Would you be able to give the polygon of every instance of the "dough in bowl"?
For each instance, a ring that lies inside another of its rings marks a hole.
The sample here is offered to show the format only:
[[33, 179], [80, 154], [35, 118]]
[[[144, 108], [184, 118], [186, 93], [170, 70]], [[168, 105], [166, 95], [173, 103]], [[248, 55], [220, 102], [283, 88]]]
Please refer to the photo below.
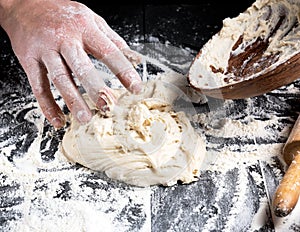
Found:
[[197, 180], [200, 167], [204, 159], [206, 152], [205, 140], [200, 136], [192, 126], [186, 113], [182, 111], [175, 111], [173, 107], [173, 103], [178, 97], [178, 89], [162, 81], [155, 80], [146, 82], [141, 94], [134, 95], [123, 89], [115, 90], [116, 97], [118, 94], [118, 101], [114, 105], [110, 105], [110, 110], [109, 114], [104, 115], [89, 101], [90, 106], [96, 113], [87, 125], [81, 125], [71, 118], [71, 124], [64, 136], [62, 143], [63, 152], [70, 161], [78, 163], [93, 170], [103, 172], [110, 178], [124, 182], [131, 185], [140, 186], [162, 185], [169, 186], [173, 185], [180, 181], [183, 183], [189, 183]]
[[190, 85], [204, 94], [213, 97], [229, 99], [238, 99], [256, 96], [270, 91], [290, 83], [299, 78], [300, 64], [300, 0], [257, 0], [247, 9], [234, 18], [227, 18], [223, 20], [223, 25], [220, 31], [211, 38], [200, 50], [191, 65], [188, 75], [188, 80]]

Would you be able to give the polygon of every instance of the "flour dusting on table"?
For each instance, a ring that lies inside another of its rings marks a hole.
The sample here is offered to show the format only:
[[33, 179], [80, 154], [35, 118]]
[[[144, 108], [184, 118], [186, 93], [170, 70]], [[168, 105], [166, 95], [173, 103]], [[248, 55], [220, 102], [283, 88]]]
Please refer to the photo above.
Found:
[[[202, 170], [198, 181], [188, 185], [179, 184], [168, 188], [159, 186], [148, 188], [133, 187], [110, 179], [101, 172], [95, 172], [76, 164], [69, 163], [60, 152], [60, 144], [65, 130], [54, 130], [42, 115], [25, 78], [20, 83], [18, 78], [24, 74], [15, 66], [16, 60], [10, 61], [10, 57], [1, 56], [1, 61], [9, 63], [7, 72], [12, 78], [6, 81], [1, 96], [0, 124], [0, 190], [1, 194], [0, 221], [1, 231], [75, 231], [94, 231], [99, 228], [103, 231], [184, 231], [187, 227], [192, 231], [274, 231], [274, 222], [281, 231], [292, 231], [299, 228], [298, 207], [288, 218], [280, 219], [275, 218], [270, 210], [270, 199], [286, 168], [281, 158], [281, 150], [297, 115], [297, 108], [293, 107], [299, 99], [300, 84], [297, 82], [262, 96], [240, 100], [221, 100], [200, 98], [190, 118], [198, 133], [206, 137], [207, 151], [211, 158], [206, 170]], [[149, 59], [137, 68], [144, 80], [157, 78], [162, 73], [174, 70], [184, 76], [193, 56], [192, 50], [180, 48], [176, 59], [172, 56], [172, 63], [165, 53], [171, 46], [165, 45], [143, 47], [137, 40], [133, 47], [144, 54], [149, 54]], [[122, 85], [99, 61], [92, 60], [100, 71], [108, 85], [118, 88]], [[57, 102], [68, 113], [59, 94], [53, 89]], [[18, 77], [16, 82], [13, 77]]]

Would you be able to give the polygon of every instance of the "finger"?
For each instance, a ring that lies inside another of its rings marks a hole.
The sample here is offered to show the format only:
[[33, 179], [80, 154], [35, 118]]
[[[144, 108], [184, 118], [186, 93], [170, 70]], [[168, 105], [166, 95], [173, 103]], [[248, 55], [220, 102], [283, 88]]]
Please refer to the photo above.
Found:
[[94, 19], [95, 17], [95, 21], [100, 31], [102, 31], [118, 48], [122, 51], [125, 56], [135, 67], [140, 63], [142, 62], [142, 58], [141, 55], [131, 49], [123, 38], [111, 28], [103, 18], [96, 14], [95, 13]]
[[130, 49], [123, 49], [122, 51], [125, 56], [135, 68], [136, 68], [138, 64], [141, 64], [143, 59], [142, 60], [142, 55], [133, 50], [129, 48]]
[[89, 30], [89, 34], [85, 34], [84, 38], [84, 43], [88, 51], [95, 57], [103, 62], [119, 79], [122, 84], [130, 91], [135, 93], [140, 91], [141, 82], [141, 78], [133, 66], [116, 45], [106, 36], [97, 28], [93, 30]]
[[53, 51], [47, 53], [42, 56], [42, 60], [44, 63], [48, 71], [48, 76], [58, 90], [62, 96], [67, 106], [74, 117], [78, 122], [83, 123], [90, 121], [92, 114], [88, 106], [82, 97], [70, 75], [70, 73], [64, 62], [58, 53]]
[[36, 60], [32, 59], [30, 62], [23, 66], [26, 73], [34, 94], [42, 111], [44, 115], [51, 124], [56, 128], [60, 128], [64, 126], [65, 122], [64, 114], [62, 112], [60, 108], [57, 104], [54, 98], [50, 89], [50, 85], [45, 68]]
[[[100, 91], [106, 86], [99, 72], [95, 67], [91, 60], [83, 49], [81, 43], [74, 41], [70, 42], [64, 42], [61, 46], [61, 53], [64, 59], [71, 70], [78, 79], [91, 99], [96, 105], [98, 108], [102, 108], [106, 103], [103, 98], [101, 100]], [[108, 87], [105, 87], [109, 90], [106, 91], [110, 91]]]
[[129, 47], [124, 39], [120, 36], [113, 30], [112, 29], [103, 18], [96, 14], [95, 13], [94, 18], [96, 23], [100, 31], [101, 31], [121, 50], [129, 48]]

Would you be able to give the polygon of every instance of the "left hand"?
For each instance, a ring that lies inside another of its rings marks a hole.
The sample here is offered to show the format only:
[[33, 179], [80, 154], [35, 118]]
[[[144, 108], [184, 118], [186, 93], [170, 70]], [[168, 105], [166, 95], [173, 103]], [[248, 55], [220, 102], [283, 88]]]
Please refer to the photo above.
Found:
[[124, 86], [131, 92], [139, 92], [141, 79], [131, 63], [126, 57], [138, 57], [120, 36], [108, 26], [104, 19], [99, 16], [83, 4], [74, 1], [64, 0], [11, 0], [10, 8], [0, 14], [0, 23], [9, 36], [14, 51], [26, 73], [35, 96], [45, 116], [57, 129], [64, 125], [64, 115], [54, 99], [50, 89], [49, 79], [59, 91], [74, 118], [83, 124], [91, 120], [92, 114], [75, 85], [72, 75], [76, 76], [92, 100], [101, 108], [105, 104], [105, 95], [110, 95], [110, 90], [98, 74], [92, 62], [88, 56], [89, 53], [104, 63], [119, 79]]

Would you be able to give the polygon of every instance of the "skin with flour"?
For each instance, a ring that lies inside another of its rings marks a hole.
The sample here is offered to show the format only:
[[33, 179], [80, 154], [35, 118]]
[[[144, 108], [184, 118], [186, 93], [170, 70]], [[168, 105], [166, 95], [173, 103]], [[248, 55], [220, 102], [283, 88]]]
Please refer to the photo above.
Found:
[[54, 127], [59, 128], [63, 127], [65, 123], [65, 118], [63, 113], [52, 94], [50, 83], [52, 83], [59, 92], [74, 118], [81, 123], [86, 123], [91, 119], [92, 115], [86, 103], [78, 90], [73, 78], [75, 75], [91, 99], [99, 107], [106, 105], [99, 91], [107, 95], [111, 94], [110, 88], [107, 87], [92, 63], [88, 55], [92, 55], [106, 65], [119, 79], [124, 86], [131, 92], [139, 92], [141, 79], [132, 63], [138, 62], [139, 57], [116, 32], [111, 29], [105, 20], [86, 6], [76, 1], [62, 0], [0, 0], [0, 25], [7, 32], [13, 49], [28, 78], [34, 94], [44, 115]]
[[[85, 125], [81, 125], [73, 119], [71, 119], [71, 125], [66, 132], [62, 142], [63, 153], [72, 161], [94, 170], [105, 172], [108, 177], [125, 182], [132, 185], [140, 186], [163, 185], [170, 186], [176, 183], [180, 180], [184, 183], [189, 183], [197, 180], [199, 173], [199, 169], [206, 153], [206, 147], [205, 142], [192, 126], [186, 114], [182, 111], [174, 112], [172, 108], [172, 103], [176, 96], [175, 92], [161, 81], [150, 81], [144, 87], [143, 91], [138, 95], [133, 95], [125, 90], [119, 90], [115, 92], [116, 97], [118, 101], [111, 109], [109, 115], [102, 115], [98, 111], [93, 117], [90, 123]], [[92, 104], [91, 108], [96, 109]]]

